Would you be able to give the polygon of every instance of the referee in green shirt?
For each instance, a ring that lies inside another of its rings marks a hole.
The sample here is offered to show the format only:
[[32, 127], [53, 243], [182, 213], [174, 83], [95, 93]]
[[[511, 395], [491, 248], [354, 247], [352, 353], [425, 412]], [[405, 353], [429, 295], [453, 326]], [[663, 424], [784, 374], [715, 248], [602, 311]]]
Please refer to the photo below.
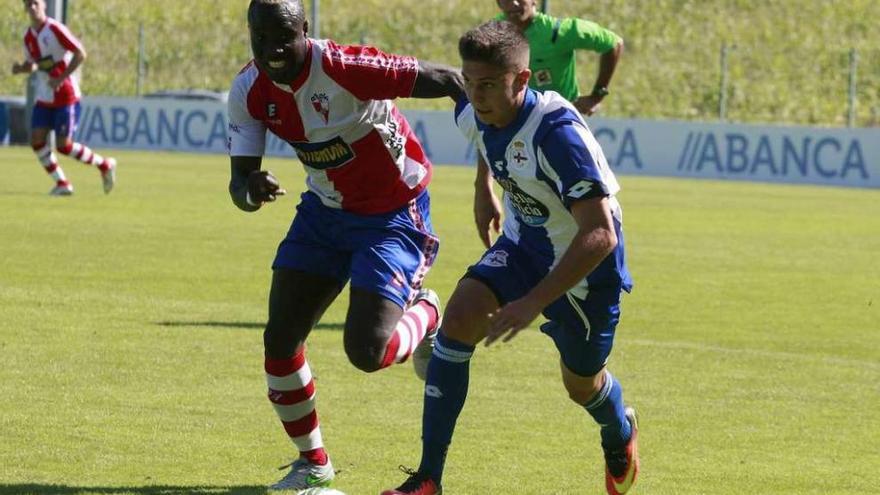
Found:
[[[530, 48], [530, 59], [529, 68], [533, 71], [529, 86], [539, 91], [554, 90], [571, 102], [582, 114], [591, 115], [597, 111], [601, 102], [609, 93], [609, 84], [623, 50], [623, 39], [613, 32], [591, 21], [572, 17], [558, 19], [537, 11], [536, 0], [496, 0], [502, 12], [496, 18], [506, 20], [518, 26], [528, 40]], [[575, 50], [591, 50], [601, 54], [599, 72], [592, 90], [588, 95], [580, 95], [576, 77], [575, 62]]]

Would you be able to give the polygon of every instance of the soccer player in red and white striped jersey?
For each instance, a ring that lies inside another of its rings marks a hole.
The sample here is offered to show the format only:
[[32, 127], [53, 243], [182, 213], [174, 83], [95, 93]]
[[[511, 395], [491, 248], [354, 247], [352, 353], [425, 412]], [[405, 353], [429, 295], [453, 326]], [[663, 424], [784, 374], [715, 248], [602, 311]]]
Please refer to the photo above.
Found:
[[93, 165], [100, 171], [105, 194], [109, 193], [115, 184], [116, 160], [110, 157], [104, 158], [82, 143], [73, 140], [80, 113], [80, 90], [76, 71], [86, 58], [86, 52], [82, 44], [65, 25], [47, 16], [45, 0], [22, 0], [30, 19], [30, 25], [24, 35], [25, 61], [13, 65], [12, 73], [30, 74], [36, 71], [35, 99], [31, 123], [31, 145], [45, 171], [55, 180], [55, 185], [50, 191], [50, 195], [67, 196], [73, 194], [73, 187], [58, 163], [57, 158], [48, 141], [49, 132], [55, 130], [56, 151], [74, 158], [87, 165]]
[[350, 301], [343, 339], [348, 360], [361, 371], [373, 372], [412, 358], [418, 376], [423, 377], [440, 320], [439, 300], [433, 291], [422, 288], [422, 282], [436, 255], [439, 242], [431, 227], [428, 190], [433, 168], [419, 140], [392, 100], [398, 97], [457, 97], [464, 92], [459, 72], [453, 68], [383, 52], [371, 47], [338, 45], [332, 41], [309, 38], [301, 0], [252, 0], [247, 13], [254, 59], [235, 78], [229, 96], [229, 150], [231, 165], [230, 193], [234, 204], [244, 211], [256, 211], [286, 192], [269, 170], [260, 170], [268, 131], [291, 144], [308, 173], [307, 186], [290, 229], [275, 255], [269, 302], [269, 316], [264, 335], [265, 369], [271, 404], [300, 455], [287, 474], [272, 489], [298, 490], [330, 484], [335, 473], [324, 447], [315, 406], [315, 386], [304, 348], [308, 333], [350, 280]]

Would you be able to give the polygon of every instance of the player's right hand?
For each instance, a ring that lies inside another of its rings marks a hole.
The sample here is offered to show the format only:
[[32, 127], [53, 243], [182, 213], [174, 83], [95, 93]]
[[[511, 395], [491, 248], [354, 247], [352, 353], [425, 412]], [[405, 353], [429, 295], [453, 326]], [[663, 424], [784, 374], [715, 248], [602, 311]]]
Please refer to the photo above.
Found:
[[597, 96], [588, 95], [586, 96], [582, 96], [577, 99], [573, 103], [577, 110], [582, 114], [586, 116], [591, 116], [600, 110], [602, 98]]
[[493, 232], [496, 237], [500, 233], [502, 212], [500, 202], [497, 197], [491, 189], [485, 190], [478, 188], [475, 194], [474, 207], [474, 217], [479, 237], [487, 249], [491, 246]]
[[253, 203], [260, 204], [275, 201], [277, 196], [286, 194], [286, 190], [280, 187], [280, 183], [269, 170], [257, 170], [252, 172], [248, 176], [248, 192], [249, 198]]

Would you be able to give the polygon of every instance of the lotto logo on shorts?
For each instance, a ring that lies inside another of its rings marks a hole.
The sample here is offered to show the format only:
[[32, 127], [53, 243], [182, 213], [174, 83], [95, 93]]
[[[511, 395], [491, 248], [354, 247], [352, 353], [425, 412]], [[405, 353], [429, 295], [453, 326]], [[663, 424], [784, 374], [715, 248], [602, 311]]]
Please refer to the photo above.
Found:
[[507, 265], [508, 253], [503, 250], [497, 250], [487, 254], [479, 264], [488, 266], [493, 267], [506, 267]]

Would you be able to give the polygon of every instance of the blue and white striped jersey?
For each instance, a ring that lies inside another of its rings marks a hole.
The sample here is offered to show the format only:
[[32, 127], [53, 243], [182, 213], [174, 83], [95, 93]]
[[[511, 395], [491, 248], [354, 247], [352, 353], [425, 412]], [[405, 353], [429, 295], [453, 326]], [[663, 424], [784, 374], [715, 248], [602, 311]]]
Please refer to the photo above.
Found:
[[579, 229], [568, 208], [573, 201], [600, 196], [608, 196], [619, 243], [614, 251], [583, 281], [568, 292], [577, 297], [584, 299], [589, 289], [613, 289], [631, 291], [632, 281], [625, 262], [621, 207], [615, 195], [620, 189], [617, 179], [611, 170], [600, 146], [577, 110], [559, 94], [551, 91], [541, 93], [528, 89], [521, 109], [512, 124], [500, 129], [483, 124], [477, 119], [469, 102], [463, 97], [455, 107], [455, 121], [461, 131], [477, 148], [489, 167], [494, 178], [504, 189], [504, 215], [503, 232], [505, 236], [538, 259], [545, 260], [548, 271], [557, 264]]

